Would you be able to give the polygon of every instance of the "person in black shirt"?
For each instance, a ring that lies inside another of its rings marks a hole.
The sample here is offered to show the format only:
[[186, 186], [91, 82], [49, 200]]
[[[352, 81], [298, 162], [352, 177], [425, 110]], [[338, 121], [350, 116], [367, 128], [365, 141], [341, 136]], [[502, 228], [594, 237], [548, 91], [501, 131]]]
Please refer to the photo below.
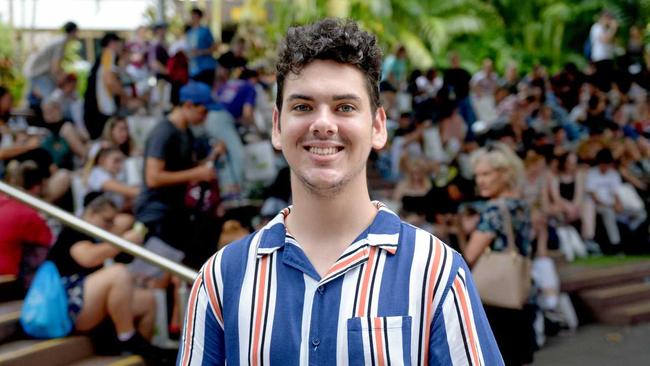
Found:
[[[123, 348], [128, 351], [139, 354], [160, 364], [164, 361], [164, 351], [153, 346], [147, 341], [153, 334], [156, 305], [152, 290], [136, 288], [133, 279], [126, 266], [116, 263], [106, 267], [103, 263], [119, 254], [120, 250], [108, 243], [99, 242], [91, 237], [66, 227], [60, 234], [48, 257], [57, 267], [68, 295], [68, 310], [77, 331], [84, 332], [90, 331], [96, 327], [107, 317], [111, 319], [115, 327], [118, 338]], [[113, 202], [105, 196], [98, 196], [87, 205], [83, 215], [84, 220], [107, 231], [111, 230], [117, 210]], [[122, 237], [128, 241], [142, 243], [142, 235], [135, 230], [129, 230]]]
[[185, 206], [185, 198], [188, 185], [193, 182], [210, 182], [217, 178], [213, 161], [225, 151], [225, 145], [217, 142], [202, 164], [196, 161], [194, 151], [194, 138], [188, 126], [203, 124], [209, 109], [219, 106], [211, 99], [210, 89], [207, 85], [197, 82], [190, 82], [180, 90], [181, 104], [174, 107], [171, 113], [153, 129], [147, 140], [144, 155], [144, 173], [142, 190], [135, 203], [136, 218], [148, 228], [150, 236], [155, 236], [172, 246], [188, 253], [189, 247], [188, 233], [192, 233], [192, 225], [190, 221], [191, 210]]

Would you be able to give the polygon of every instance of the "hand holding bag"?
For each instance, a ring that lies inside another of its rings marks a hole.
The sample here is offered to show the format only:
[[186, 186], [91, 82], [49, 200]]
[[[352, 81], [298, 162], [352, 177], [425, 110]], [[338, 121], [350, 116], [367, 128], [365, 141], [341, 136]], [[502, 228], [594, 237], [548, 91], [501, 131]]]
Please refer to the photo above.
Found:
[[492, 251], [488, 248], [480, 257], [472, 271], [473, 277], [481, 299], [484, 305], [513, 309], [522, 309], [530, 293], [531, 283], [531, 263], [530, 259], [521, 255], [515, 245], [514, 235], [510, 213], [503, 200], [499, 200], [499, 208], [503, 217], [507, 240], [507, 248], [500, 252]]
[[73, 328], [73, 324], [68, 312], [68, 299], [66, 291], [63, 285], [58, 271], [54, 263], [50, 261], [46, 261], [39, 268], [24, 300], [20, 318], [20, 322], [26, 334], [38, 338], [54, 338], [63, 337], [69, 334]]

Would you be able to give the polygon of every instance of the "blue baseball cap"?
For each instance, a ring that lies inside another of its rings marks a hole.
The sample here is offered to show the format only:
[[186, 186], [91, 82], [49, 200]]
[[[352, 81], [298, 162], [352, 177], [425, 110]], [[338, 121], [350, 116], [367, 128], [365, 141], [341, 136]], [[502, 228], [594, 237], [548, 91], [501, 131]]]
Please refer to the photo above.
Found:
[[190, 81], [180, 89], [179, 99], [181, 103], [190, 102], [196, 105], [203, 105], [209, 110], [219, 110], [223, 109], [221, 105], [214, 100], [211, 95], [211, 90], [209, 86], [204, 83], [195, 81]]

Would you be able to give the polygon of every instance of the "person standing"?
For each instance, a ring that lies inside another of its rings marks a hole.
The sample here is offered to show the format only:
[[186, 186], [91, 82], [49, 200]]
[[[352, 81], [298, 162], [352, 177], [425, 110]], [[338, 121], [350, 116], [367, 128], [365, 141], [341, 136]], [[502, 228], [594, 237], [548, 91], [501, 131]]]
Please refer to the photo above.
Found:
[[216, 50], [217, 45], [209, 28], [201, 24], [203, 16], [203, 10], [194, 7], [191, 11], [191, 27], [187, 33], [187, 38], [189, 45], [189, 74], [191, 79], [202, 82], [210, 86], [215, 82], [217, 63], [212, 53]]
[[606, 10], [601, 13], [597, 22], [591, 26], [589, 37], [591, 44], [591, 61], [594, 62], [596, 69], [596, 84], [601, 90], [608, 91], [611, 86], [614, 68], [614, 53], [615, 49], [614, 40], [618, 27], [618, 23], [610, 11]]
[[264, 228], [225, 247], [207, 261], [192, 287], [178, 365], [271, 364], [284, 365], [385, 364], [425, 364], [432, 365], [503, 364], [469, 271], [461, 256], [430, 234], [403, 222], [382, 204], [370, 200], [366, 175], [366, 163], [371, 150], [382, 148], [387, 140], [386, 113], [379, 103], [381, 52], [374, 36], [362, 30], [352, 21], [328, 19], [310, 25], [290, 28], [280, 47], [277, 69], [278, 92], [273, 117], [272, 142], [275, 148], [282, 151], [289, 165], [293, 205], [280, 211]]

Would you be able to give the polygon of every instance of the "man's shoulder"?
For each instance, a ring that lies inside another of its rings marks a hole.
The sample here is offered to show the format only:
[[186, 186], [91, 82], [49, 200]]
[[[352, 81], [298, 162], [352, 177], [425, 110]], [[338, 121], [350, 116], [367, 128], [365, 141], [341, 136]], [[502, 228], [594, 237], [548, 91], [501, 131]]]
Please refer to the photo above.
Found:
[[402, 247], [407, 248], [414, 253], [414, 256], [426, 255], [427, 252], [440, 253], [447, 256], [451, 259], [456, 256], [461, 256], [458, 252], [433, 234], [423, 229], [403, 221], [401, 221], [401, 231], [399, 246]]
[[222, 248], [209, 259], [206, 263], [206, 267], [212, 266], [216, 266], [220, 267], [215, 269], [224, 274], [234, 270], [243, 271], [250, 256], [255, 254], [250, 252], [252, 248], [251, 246], [255, 240], [256, 236], [260, 234], [260, 231], [256, 231], [228, 244]]

